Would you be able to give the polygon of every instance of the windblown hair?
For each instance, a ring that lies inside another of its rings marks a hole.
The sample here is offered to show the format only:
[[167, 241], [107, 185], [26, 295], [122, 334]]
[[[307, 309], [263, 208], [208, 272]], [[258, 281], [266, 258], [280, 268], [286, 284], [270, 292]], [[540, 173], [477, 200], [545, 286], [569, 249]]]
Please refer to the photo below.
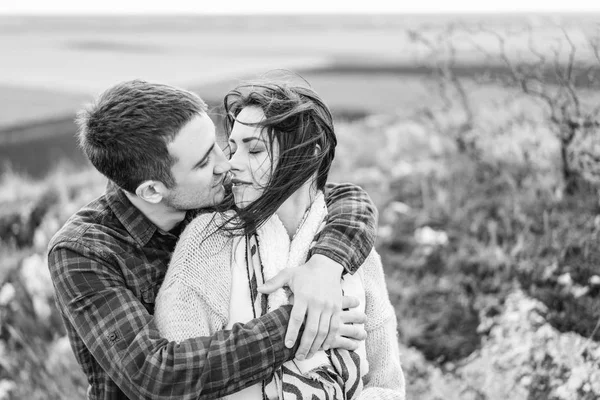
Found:
[[118, 84], [102, 93], [97, 100], [78, 113], [76, 121], [79, 128], [78, 134], [80, 147], [97, 170], [124, 190], [133, 193], [140, 184], [147, 180], [158, 180], [170, 188], [174, 186], [175, 182], [170, 169], [177, 160], [169, 154], [167, 146], [172, 142], [181, 129], [197, 115], [207, 111], [207, 107], [203, 100], [195, 94], [185, 90], [167, 85], [147, 82], [140, 80], [133, 80]]
[[316, 175], [316, 180], [312, 182], [319, 191], [324, 188], [335, 153], [337, 141], [331, 112], [317, 93], [310, 88], [282, 83], [258, 82], [241, 85], [229, 92], [224, 99], [225, 117], [225, 131], [229, 136], [235, 122], [243, 123], [236, 118], [243, 108], [250, 107], [259, 107], [264, 112], [265, 118], [257, 123], [245, 125], [259, 127], [268, 136], [269, 154], [273, 160], [273, 144], [276, 140], [280, 148], [276, 164], [262, 195], [250, 205], [238, 211], [244, 230], [251, 235], [275, 213], [278, 208], [297, 190]]

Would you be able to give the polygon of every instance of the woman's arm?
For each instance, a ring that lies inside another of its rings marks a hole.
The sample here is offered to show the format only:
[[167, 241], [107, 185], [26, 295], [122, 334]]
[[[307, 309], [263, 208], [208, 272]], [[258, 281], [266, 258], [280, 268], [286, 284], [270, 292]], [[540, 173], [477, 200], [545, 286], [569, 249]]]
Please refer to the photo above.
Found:
[[389, 319], [380, 327], [371, 331], [367, 331], [366, 349], [369, 365], [369, 372], [364, 379], [364, 389], [359, 396], [359, 400], [405, 400], [405, 381], [399, 357], [399, 353], [395, 318]]
[[159, 331], [167, 340], [172, 341], [180, 342], [193, 337], [209, 336], [217, 332], [213, 327], [218, 320], [218, 316], [213, 314], [206, 305], [201, 296], [192, 288], [177, 278], [176, 279], [165, 283], [160, 291], [155, 312], [155, 317]]
[[405, 396], [405, 384], [404, 375], [401, 367], [397, 334], [397, 325], [395, 311], [390, 301], [385, 281], [381, 260], [377, 252], [373, 250], [370, 254], [362, 268], [365, 281], [366, 307], [367, 320], [365, 326], [367, 332], [366, 347], [367, 359], [369, 363], [369, 371], [364, 380], [365, 387], [359, 398], [363, 400], [372, 399], [386, 399], [403, 400]]

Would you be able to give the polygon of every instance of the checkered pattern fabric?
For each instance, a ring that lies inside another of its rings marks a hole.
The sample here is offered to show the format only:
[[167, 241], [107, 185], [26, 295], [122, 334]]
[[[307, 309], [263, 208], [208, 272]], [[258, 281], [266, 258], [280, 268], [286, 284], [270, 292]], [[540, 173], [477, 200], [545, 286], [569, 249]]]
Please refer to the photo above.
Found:
[[[293, 356], [295, 349], [288, 349], [283, 345], [291, 307], [285, 306], [243, 325], [235, 325], [231, 331], [221, 331], [210, 337], [194, 338], [177, 343], [168, 341], [160, 336], [153, 319], [154, 301], [178, 238], [178, 232], [162, 232], [130, 203], [124, 193], [113, 184], [109, 184], [105, 194], [76, 213], [55, 236], [49, 246], [49, 266], [55, 289], [56, 300], [76, 357], [89, 379], [88, 399], [213, 399], [233, 393], [270, 377], [276, 369]], [[366, 259], [375, 238], [376, 211], [366, 194], [355, 185], [330, 186], [328, 202], [332, 216], [313, 252], [325, 255], [341, 263], [351, 273]], [[197, 213], [190, 213], [182, 224], [189, 222]]]

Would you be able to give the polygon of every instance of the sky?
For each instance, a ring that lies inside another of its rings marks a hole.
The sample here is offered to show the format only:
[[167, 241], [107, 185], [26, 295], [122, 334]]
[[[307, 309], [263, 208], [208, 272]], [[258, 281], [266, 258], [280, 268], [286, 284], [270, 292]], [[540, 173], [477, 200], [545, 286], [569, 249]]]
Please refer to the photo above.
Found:
[[348, 0], [344, 1], [334, 0], [193, 0], [144, 1], [134, 0], [106, 0], [86, 2], [78, 0], [3, 0], [0, 3], [0, 14], [31, 14], [54, 15], [77, 14], [250, 14], [288, 14], [301, 13], [318, 14], [341, 13], [359, 14], [366, 13], [500, 13], [523, 12], [600, 12], [600, 2], [587, 0], [497, 0], [493, 1], [451, 0]]

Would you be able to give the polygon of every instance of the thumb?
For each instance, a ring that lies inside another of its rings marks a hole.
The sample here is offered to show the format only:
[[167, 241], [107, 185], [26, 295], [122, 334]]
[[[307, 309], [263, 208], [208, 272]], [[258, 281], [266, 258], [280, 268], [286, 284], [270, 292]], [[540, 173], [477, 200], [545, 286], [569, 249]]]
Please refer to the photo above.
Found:
[[270, 294], [280, 288], [286, 286], [289, 282], [291, 276], [289, 269], [284, 269], [275, 276], [257, 288], [258, 292], [265, 294]]

